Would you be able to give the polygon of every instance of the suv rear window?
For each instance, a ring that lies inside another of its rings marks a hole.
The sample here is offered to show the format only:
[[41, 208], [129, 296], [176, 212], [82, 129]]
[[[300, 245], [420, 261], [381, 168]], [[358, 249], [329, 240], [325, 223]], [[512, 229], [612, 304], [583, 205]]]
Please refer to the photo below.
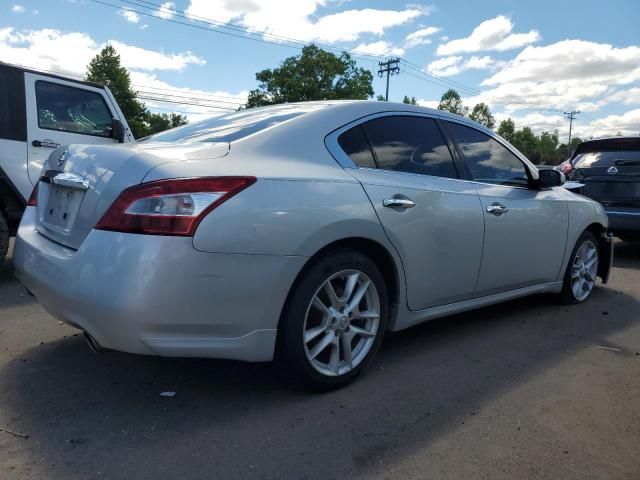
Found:
[[589, 153], [579, 154], [574, 161], [574, 168], [580, 168], [604, 167], [619, 166], [640, 166], [640, 150], [635, 150], [621, 151], [616, 151], [590, 152]]

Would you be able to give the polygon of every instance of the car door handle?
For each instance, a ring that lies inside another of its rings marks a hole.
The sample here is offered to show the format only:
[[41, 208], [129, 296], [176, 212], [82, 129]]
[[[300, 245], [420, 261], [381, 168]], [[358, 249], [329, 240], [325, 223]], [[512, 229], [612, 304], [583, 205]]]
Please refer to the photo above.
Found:
[[43, 141], [37, 140], [33, 140], [32, 142], [32, 146], [35, 147], [43, 147], [56, 149], [60, 147], [61, 145], [57, 143], [53, 142]]
[[509, 210], [507, 207], [499, 203], [496, 202], [492, 204], [487, 206], [486, 209], [487, 212], [497, 216], [501, 215], [508, 212]]
[[383, 206], [391, 208], [412, 208], [417, 204], [411, 200], [405, 197], [394, 197], [392, 198], [387, 198], [383, 200]]

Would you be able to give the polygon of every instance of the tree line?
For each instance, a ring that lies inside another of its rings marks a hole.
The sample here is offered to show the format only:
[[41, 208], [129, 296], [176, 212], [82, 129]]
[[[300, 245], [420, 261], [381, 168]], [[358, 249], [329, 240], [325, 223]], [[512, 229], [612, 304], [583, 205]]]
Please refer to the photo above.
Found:
[[[317, 100], [366, 99], [373, 97], [373, 74], [368, 70], [357, 66], [355, 61], [347, 52], [337, 55], [312, 44], [302, 48], [301, 54], [286, 58], [277, 68], [260, 70], [255, 76], [259, 87], [250, 91], [246, 104], [241, 109], [276, 104]], [[86, 80], [107, 85], [116, 99], [135, 137], [139, 138], [188, 123], [186, 117], [176, 113], [164, 114], [153, 113], [139, 100], [132, 86], [129, 72], [121, 65], [120, 57], [111, 45], [107, 45], [88, 65]], [[512, 144], [533, 162], [540, 164], [558, 164], [567, 159], [572, 150], [582, 141], [575, 136], [569, 145], [560, 142], [558, 132], [544, 132], [537, 136], [528, 126], [516, 130], [513, 120], [509, 118], [499, 123], [496, 132]], [[463, 104], [460, 95], [452, 88], [443, 94], [437, 108], [446, 111], [469, 118], [494, 130], [497, 122], [486, 103], [478, 103], [471, 110]], [[404, 95], [403, 103], [417, 105], [416, 98]], [[377, 100], [384, 100], [384, 96], [378, 95]]]
[[[573, 137], [570, 144], [560, 143], [558, 130], [551, 132], [545, 131], [537, 136], [531, 128], [526, 126], [516, 130], [515, 123], [510, 117], [499, 123], [496, 132], [514, 146], [535, 164], [557, 165], [567, 159], [582, 139], [578, 137]], [[462, 99], [455, 89], [450, 89], [442, 95], [437, 109], [467, 117], [485, 126], [490, 129], [494, 129], [496, 125], [495, 119], [488, 106], [482, 102], [474, 106], [470, 114], [468, 107], [463, 106]]]

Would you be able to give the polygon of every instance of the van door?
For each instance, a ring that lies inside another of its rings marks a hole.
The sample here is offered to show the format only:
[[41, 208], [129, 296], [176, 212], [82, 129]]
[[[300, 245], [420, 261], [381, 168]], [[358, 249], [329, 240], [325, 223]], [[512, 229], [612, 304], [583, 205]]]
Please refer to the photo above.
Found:
[[31, 73], [25, 73], [28, 137], [28, 173], [30, 181], [35, 184], [40, 176], [42, 167], [52, 150], [60, 146], [72, 144], [112, 144], [117, 142], [112, 136], [111, 127], [112, 119], [120, 117], [108, 100], [103, 89], [89, 85]]

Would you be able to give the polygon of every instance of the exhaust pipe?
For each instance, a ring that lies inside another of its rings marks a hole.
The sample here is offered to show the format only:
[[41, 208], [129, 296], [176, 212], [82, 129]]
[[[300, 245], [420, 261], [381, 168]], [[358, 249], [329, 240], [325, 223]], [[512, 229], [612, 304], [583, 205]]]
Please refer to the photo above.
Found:
[[107, 349], [103, 347], [99, 344], [95, 338], [85, 331], [83, 335], [89, 347], [93, 352], [97, 354], [110, 352], [112, 350], [108, 349]]

